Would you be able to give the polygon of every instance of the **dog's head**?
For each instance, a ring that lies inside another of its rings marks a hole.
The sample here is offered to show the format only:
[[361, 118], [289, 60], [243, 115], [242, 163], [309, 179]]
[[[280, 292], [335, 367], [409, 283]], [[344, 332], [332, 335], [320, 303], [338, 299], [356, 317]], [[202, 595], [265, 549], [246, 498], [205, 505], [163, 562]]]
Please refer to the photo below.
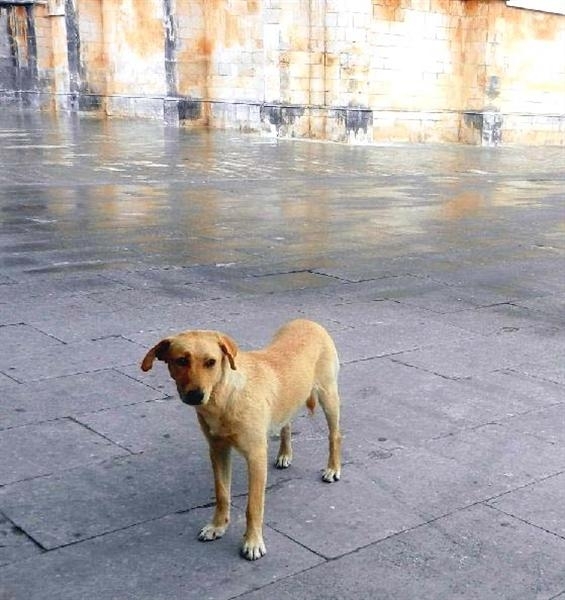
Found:
[[182, 333], [162, 340], [149, 350], [142, 362], [141, 369], [146, 372], [151, 369], [155, 359], [163, 361], [167, 364], [171, 376], [175, 382], [181, 399], [186, 405], [199, 406], [207, 403], [214, 388], [224, 377], [227, 369], [236, 370], [235, 360], [238, 350], [236, 343], [227, 335], [214, 331], [195, 330]]

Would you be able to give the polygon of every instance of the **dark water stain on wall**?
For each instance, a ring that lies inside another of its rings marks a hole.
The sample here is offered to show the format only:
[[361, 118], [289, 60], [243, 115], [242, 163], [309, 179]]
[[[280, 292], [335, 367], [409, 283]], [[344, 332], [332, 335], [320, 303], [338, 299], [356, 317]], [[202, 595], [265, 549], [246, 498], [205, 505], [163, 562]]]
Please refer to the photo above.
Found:
[[174, 7], [173, 6], [173, 0], [163, 0], [165, 47], [165, 65], [166, 87], [168, 96], [174, 96], [178, 94], [177, 60], [177, 31]]
[[6, 37], [0, 35], [4, 42], [0, 42], [0, 89], [4, 89], [13, 97], [22, 101], [25, 105], [32, 104], [39, 89], [39, 81], [37, 59], [37, 40], [32, 5], [23, 5], [9, 4], [0, 8], [0, 24], [6, 33]]
[[98, 109], [101, 104], [101, 99], [99, 95], [91, 93], [89, 88], [86, 74], [86, 70], [83, 64], [81, 54], [81, 42], [79, 24], [79, 17], [75, 5], [74, 0], [66, 0], [65, 5], [65, 20], [67, 35], [68, 68], [69, 78], [69, 90], [70, 94], [69, 103], [69, 108], [74, 111], [81, 110], [85, 111]]
[[263, 104], [260, 108], [260, 120], [274, 126], [278, 132], [284, 127], [294, 124], [295, 120], [303, 116], [305, 112], [304, 107], [294, 106], [286, 106], [271, 104]]
[[335, 111], [338, 121], [344, 125], [347, 134], [353, 132], [356, 136], [361, 130], [365, 133], [367, 133], [369, 127], [371, 127], [373, 123], [373, 111], [366, 108], [349, 107], [342, 109], [338, 109]]

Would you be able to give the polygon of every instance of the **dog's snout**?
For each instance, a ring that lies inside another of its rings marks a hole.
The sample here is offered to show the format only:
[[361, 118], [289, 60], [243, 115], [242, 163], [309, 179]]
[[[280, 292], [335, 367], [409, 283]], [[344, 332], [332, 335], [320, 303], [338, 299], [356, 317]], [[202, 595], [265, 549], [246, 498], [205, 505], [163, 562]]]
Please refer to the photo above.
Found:
[[202, 404], [204, 397], [204, 392], [199, 389], [195, 389], [180, 394], [181, 399], [183, 403], [193, 406], [196, 406]]

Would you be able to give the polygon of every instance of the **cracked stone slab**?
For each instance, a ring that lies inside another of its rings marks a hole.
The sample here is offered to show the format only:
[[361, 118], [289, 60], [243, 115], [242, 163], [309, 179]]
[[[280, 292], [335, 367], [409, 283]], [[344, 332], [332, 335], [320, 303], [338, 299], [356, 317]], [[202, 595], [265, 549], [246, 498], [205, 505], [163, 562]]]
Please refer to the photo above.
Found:
[[336, 331], [333, 336], [340, 355], [340, 360], [344, 363], [412, 351], [444, 343], [447, 339], [455, 343], [471, 343], [475, 336], [449, 324], [442, 324], [421, 318], [412, 320], [406, 320], [401, 323], [389, 321]]
[[562, 387], [553, 383], [534, 379], [512, 371], [491, 373], [462, 380], [453, 380], [396, 362], [396, 357], [381, 358], [345, 364], [341, 367], [339, 383], [342, 401], [342, 422], [344, 430], [355, 435], [357, 439], [371, 440], [382, 436], [402, 445], [413, 444], [495, 421], [503, 421], [517, 415], [550, 406], [561, 401], [563, 394]]
[[319, 566], [305, 573], [292, 576], [263, 589], [242, 596], [242, 600], [291, 600], [297, 597], [298, 589], [301, 600], [319, 600], [322, 588], [326, 599], [333, 600], [350, 597], [353, 584], [356, 598], [367, 600], [378, 598], [393, 598], [397, 600], [413, 600], [417, 598], [432, 598], [446, 600], [497, 598], [504, 600], [551, 600], [565, 589], [565, 573], [563, 569], [563, 553], [565, 549], [565, 540], [484, 506], [478, 505], [400, 534], [346, 556]]
[[556, 319], [552, 319], [530, 310], [510, 304], [500, 304], [498, 305], [466, 310], [447, 314], [435, 318], [466, 330], [483, 335], [494, 335], [517, 331], [527, 328], [541, 328], [559, 324]]
[[463, 431], [438, 439], [427, 442], [425, 447], [432, 452], [446, 458], [450, 458], [474, 472], [480, 474], [479, 480], [482, 484], [491, 486], [493, 496], [561, 472], [565, 463], [565, 447], [548, 442], [530, 434], [519, 434], [505, 421], [503, 424], [489, 424]]
[[520, 435], [529, 435], [550, 443], [558, 448], [565, 447], [565, 403], [560, 403], [555, 405], [546, 407], [520, 415], [514, 417], [505, 422], [507, 426], [515, 431]]
[[[239, 553], [244, 517], [236, 508], [233, 512], [233, 522], [223, 539], [208, 543], [199, 542], [195, 536], [207, 517], [205, 508], [181, 514], [174, 514], [78, 544], [50, 552], [44, 555], [4, 569], [2, 575], [4, 596], [13, 600], [55, 598], [62, 600], [75, 600], [79, 598], [95, 598], [99, 600], [148, 600], [180, 598], [187, 600], [201, 600], [205, 598], [227, 600], [270, 584], [323, 563], [323, 559], [270, 528], [266, 528], [267, 555], [256, 563], [240, 559]], [[215, 575], [210, 574], [212, 564]]]
[[5, 373], [21, 382], [31, 382], [39, 380], [95, 371], [138, 362], [142, 348], [136, 344], [119, 337], [111, 337], [102, 339], [79, 342], [72, 344], [58, 344], [56, 352], [38, 352], [38, 348], [28, 349], [26, 354], [18, 353], [7, 358]]
[[11, 375], [11, 365], [15, 362], [29, 360], [32, 355], [42, 353], [46, 354], [63, 349], [62, 342], [26, 324], [18, 324], [0, 325], [0, 346], [3, 352], [3, 357], [0, 365], [0, 369]]
[[42, 552], [38, 545], [33, 542], [23, 531], [8, 520], [5, 516], [0, 513], [0, 568], [12, 562], [18, 562], [37, 555]]
[[188, 407], [175, 398], [166, 400], [140, 403], [133, 405], [119, 407], [79, 416], [77, 420], [102, 435], [134, 453], [175, 447], [190, 446], [191, 440], [202, 435], [197, 425], [194, 410]]
[[187, 510], [210, 503], [212, 499], [213, 481], [205, 447], [195, 448], [190, 453], [185, 449], [160, 453], [151, 452], [136, 456], [129, 456], [88, 465], [36, 479], [25, 481], [0, 489], [0, 510], [46, 549], [52, 549], [160, 517], [181, 510]]
[[21, 292], [16, 295], [19, 301], [0, 304], [0, 322], [7, 323], [18, 323], [22, 322], [29, 323], [39, 322], [47, 316], [53, 320], [73, 320], [85, 314], [93, 312], [98, 306], [89, 296], [81, 295], [67, 295], [53, 294], [36, 297], [20, 296]]
[[[47, 475], [57, 471], [64, 471], [86, 464], [126, 454], [125, 450], [71, 420], [66, 419], [55, 421], [28, 425], [0, 431], [0, 455], [2, 459], [0, 471], [0, 484], [6, 485], [15, 482]], [[1, 493], [9, 488], [0, 489]]]
[[448, 341], [439, 340], [436, 344], [404, 352], [394, 358], [400, 362], [451, 378], [464, 378], [504, 369], [513, 369], [530, 362], [535, 363], [544, 355], [551, 357], [558, 353], [563, 344], [565, 334], [560, 330], [551, 329], [546, 331], [526, 332], [528, 331], [511, 332], [493, 337], [476, 336], [471, 338]]
[[516, 366], [515, 369], [520, 372], [535, 378], [564, 385], [565, 385], [565, 368], [562, 356], [560, 354], [556, 356], [546, 356], [543, 361], [535, 361], [528, 363], [523, 363]]
[[7, 428], [30, 423], [95, 412], [117, 406], [144, 402], [164, 397], [161, 393], [114, 370], [110, 369], [91, 373], [72, 375], [22, 384], [14, 384], [3, 390], [3, 398], [0, 407], [0, 428]]
[[91, 292], [106, 290], [110, 287], [122, 289], [127, 289], [127, 286], [111, 281], [103, 276], [103, 274], [93, 275], [89, 274], [73, 275], [66, 274], [62, 275], [56, 274], [49, 274], [48, 276], [42, 277], [38, 275], [33, 276], [25, 275], [23, 279], [9, 288], [0, 286], [0, 302], [11, 303], [16, 296], [39, 306], [41, 301], [46, 298], [61, 299], [81, 295], [86, 295]]
[[[283, 482], [267, 492], [265, 515], [265, 522], [276, 530], [283, 533], [291, 539], [327, 558], [335, 558], [424, 522], [423, 518], [414, 511], [398, 502], [392, 493], [376, 486], [362, 471], [351, 465], [343, 468], [341, 481], [329, 484], [322, 481], [316, 468], [310, 477], [293, 478]], [[241, 508], [245, 508], [245, 499], [239, 497], [233, 502]]]
[[548, 531], [565, 539], [565, 511], [563, 511], [563, 491], [565, 487], [565, 472], [535, 483], [508, 493], [496, 499], [489, 502], [490, 505], [505, 513]]
[[[159, 449], [132, 456], [123, 456], [28, 481], [22, 481], [0, 489], [0, 510], [45, 548], [51, 549], [84, 540], [172, 513], [209, 505], [208, 514], [212, 514], [215, 497], [212, 472], [207, 444], [195, 423], [192, 423], [194, 435], [188, 436], [183, 444], [165, 444]], [[323, 457], [314, 467], [307, 451], [301, 453], [302, 441], [297, 446], [297, 466], [292, 473], [273, 468], [278, 442], [271, 440], [269, 456], [268, 488], [275, 487], [290, 477], [300, 476], [300, 464], [310, 475], [319, 473], [326, 460], [327, 442], [325, 438], [312, 440], [307, 428], [303, 426], [297, 430], [304, 432], [306, 448], [315, 446]], [[243, 458], [233, 452], [232, 497], [247, 493], [247, 471]]]
[[49, 334], [70, 344], [77, 344], [84, 340], [92, 340], [122, 336], [129, 339], [130, 335], [150, 331], [180, 331], [189, 328], [191, 323], [195, 323], [205, 319], [209, 320], [213, 301], [190, 303], [183, 303], [177, 299], [161, 306], [147, 306], [143, 308], [133, 308], [117, 310], [106, 314], [87, 314], [70, 321], [46, 319], [33, 322], [37, 327]]
[[450, 402], [450, 394], [457, 395], [462, 399], [461, 392], [455, 382], [450, 382], [435, 375], [394, 363], [386, 358], [346, 364], [342, 367], [340, 377], [340, 392], [342, 400], [341, 422], [344, 432], [366, 442], [377, 439], [384, 439], [397, 445], [412, 444], [458, 431], [471, 423], [463, 401], [463, 405]]
[[321, 322], [337, 323], [343, 327], [357, 327], [361, 319], [364, 325], [376, 325], [386, 323], [406, 322], [417, 323], [430, 318], [430, 312], [414, 307], [406, 306], [394, 301], [380, 300], [337, 301], [328, 298], [320, 301], [307, 308], [308, 317]]

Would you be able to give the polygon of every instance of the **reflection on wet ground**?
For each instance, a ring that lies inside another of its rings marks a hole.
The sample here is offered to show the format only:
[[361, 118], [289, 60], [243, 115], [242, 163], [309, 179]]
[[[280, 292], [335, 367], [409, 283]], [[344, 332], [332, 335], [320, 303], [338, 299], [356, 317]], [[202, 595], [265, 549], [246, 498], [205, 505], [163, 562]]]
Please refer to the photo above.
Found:
[[563, 249], [564, 220], [556, 220], [555, 206], [562, 202], [565, 173], [565, 150], [558, 148], [483, 148], [463, 146], [384, 146], [360, 147], [276, 140], [227, 132], [192, 132], [143, 121], [83, 119], [3, 110], [0, 116], [0, 208], [4, 267], [23, 266], [30, 271], [164, 265], [232, 264], [245, 265], [283, 263], [290, 269], [330, 268], [352, 254], [361, 263], [414, 254], [449, 253], [469, 261], [486, 261], [500, 246], [524, 254], [539, 252], [539, 248]]

